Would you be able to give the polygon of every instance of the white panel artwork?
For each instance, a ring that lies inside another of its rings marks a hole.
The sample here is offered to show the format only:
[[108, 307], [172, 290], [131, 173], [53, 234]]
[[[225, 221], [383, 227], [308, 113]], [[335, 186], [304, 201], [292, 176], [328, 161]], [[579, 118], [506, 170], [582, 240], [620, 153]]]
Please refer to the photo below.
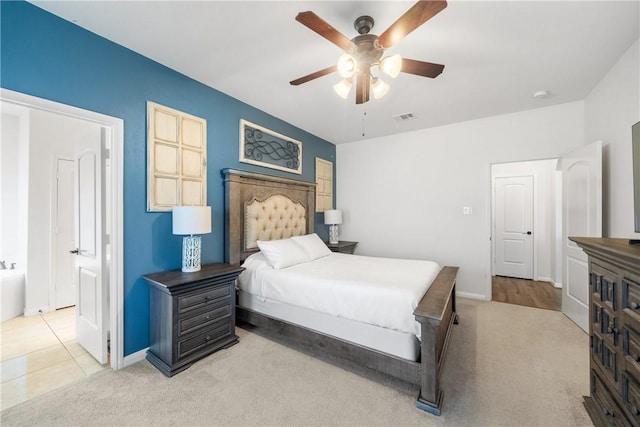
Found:
[[174, 206], [187, 205], [193, 205], [202, 206], [206, 205], [206, 179], [207, 175], [206, 150], [206, 120], [198, 117], [151, 102], [147, 102], [147, 143], [148, 147], [147, 210], [152, 211], [170, 211]]
[[322, 212], [333, 209], [333, 163], [320, 158], [316, 158], [316, 212]]

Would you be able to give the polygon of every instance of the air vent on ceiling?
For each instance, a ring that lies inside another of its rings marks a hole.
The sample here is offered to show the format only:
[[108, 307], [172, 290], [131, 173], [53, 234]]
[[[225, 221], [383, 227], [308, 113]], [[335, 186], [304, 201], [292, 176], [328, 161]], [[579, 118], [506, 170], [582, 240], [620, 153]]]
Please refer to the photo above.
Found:
[[395, 119], [399, 121], [403, 121], [408, 120], [415, 118], [414, 114], [410, 112], [408, 113], [404, 113], [392, 116]]

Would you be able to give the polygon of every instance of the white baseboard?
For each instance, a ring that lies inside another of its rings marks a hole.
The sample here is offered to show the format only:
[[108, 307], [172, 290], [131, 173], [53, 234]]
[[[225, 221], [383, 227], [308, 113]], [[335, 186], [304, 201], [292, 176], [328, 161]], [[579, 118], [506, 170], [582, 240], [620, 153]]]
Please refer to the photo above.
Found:
[[131, 354], [124, 357], [124, 367], [126, 367], [132, 365], [145, 359], [148, 348], [143, 349]]
[[471, 293], [456, 291], [456, 296], [464, 298], [475, 299], [477, 300], [490, 301], [490, 298], [487, 298], [487, 296], [480, 294]]
[[563, 286], [561, 282], [552, 282], [555, 288], [562, 288]]

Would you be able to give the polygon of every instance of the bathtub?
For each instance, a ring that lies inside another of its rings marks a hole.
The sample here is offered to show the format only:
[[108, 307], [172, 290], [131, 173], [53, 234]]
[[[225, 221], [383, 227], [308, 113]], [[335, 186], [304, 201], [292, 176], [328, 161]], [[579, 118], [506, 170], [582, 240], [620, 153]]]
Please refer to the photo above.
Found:
[[24, 271], [15, 269], [0, 270], [0, 322], [4, 322], [12, 318], [23, 315], [25, 304], [25, 278]]

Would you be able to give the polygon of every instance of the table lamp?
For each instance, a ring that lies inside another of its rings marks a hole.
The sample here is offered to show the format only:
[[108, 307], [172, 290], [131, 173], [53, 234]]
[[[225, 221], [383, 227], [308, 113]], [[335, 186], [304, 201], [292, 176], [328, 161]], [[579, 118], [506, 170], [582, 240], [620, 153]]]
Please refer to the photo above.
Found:
[[339, 232], [338, 228], [339, 224], [342, 224], [342, 210], [325, 210], [324, 213], [324, 221], [325, 225], [329, 225], [329, 244], [339, 244], [338, 236]]
[[201, 237], [195, 234], [206, 234], [211, 232], [211, 206], [175, 206], [172, 211], [173, 234], [178, 235], [184, 235], [183, 241], [182, 260], [182, 272], [195, 272], [201, 270]]

